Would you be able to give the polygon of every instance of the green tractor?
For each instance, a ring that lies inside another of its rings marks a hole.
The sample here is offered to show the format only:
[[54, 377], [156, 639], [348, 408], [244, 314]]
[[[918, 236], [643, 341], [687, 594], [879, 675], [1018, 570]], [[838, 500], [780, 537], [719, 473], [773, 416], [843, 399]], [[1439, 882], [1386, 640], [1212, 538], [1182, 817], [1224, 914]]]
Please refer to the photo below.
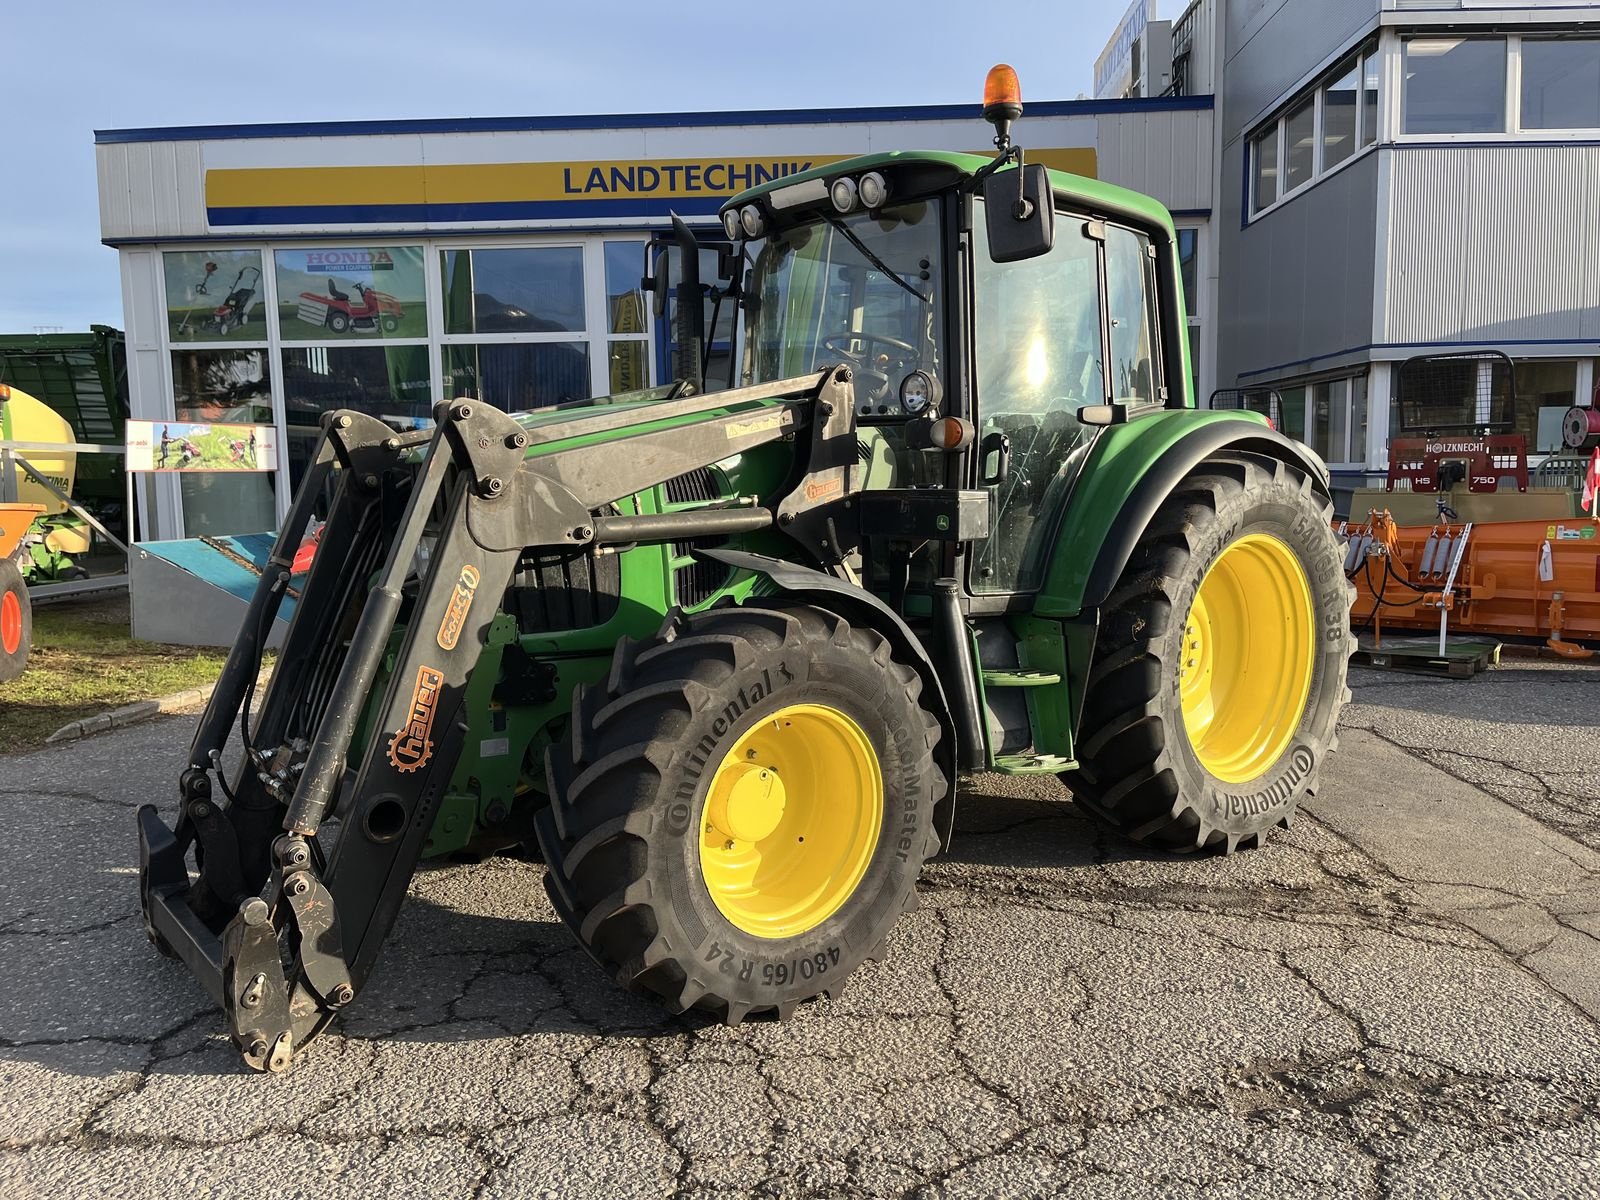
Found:
[[[331, 413], [181, 774], [175, 828], [140, 808], [141, 896], [148, 936], [195, 971], [225, 1011], [234, 1042], [250, 1067], [281, 1071], [361, 990], [422, 856], [523, 844], [543, 855], [552, 904], [595, 963], [621, 985], [731, 1023], [837, 992], [910, 906], [921, 869], [950, 840], [960, 773], [1056, 774], [1081, 806], [1134, 840], [1171, 852], [1229, 850], [1258, 843], [1317, 786], [1346, 691], [1349, 598], [1323, 464], [1252, 413], [1195, 410], [1175, 236], [1169, 213], [1145, 196], [1026, 164], [1008, 136], [1021, 104], [1003, 89], [985, 99], [999, 154], [890, 153], [850, 159], [743, 192], [724, 206], [728, 287], [744, 328], [737, 387], [706, 393], [699, 380], [700, 290], [691, 270], [677, 294], [682, 376], [671, 386], [511, 417], [483, 399], [439, 405], [436, 428], [401, 434], [359, 411]], [[325, 511], [320, 542], [269, 688], [253, 714], [250, 691], [307, 522]], [[223, 754], [237, 724], [242, 761], [229, 770]]]

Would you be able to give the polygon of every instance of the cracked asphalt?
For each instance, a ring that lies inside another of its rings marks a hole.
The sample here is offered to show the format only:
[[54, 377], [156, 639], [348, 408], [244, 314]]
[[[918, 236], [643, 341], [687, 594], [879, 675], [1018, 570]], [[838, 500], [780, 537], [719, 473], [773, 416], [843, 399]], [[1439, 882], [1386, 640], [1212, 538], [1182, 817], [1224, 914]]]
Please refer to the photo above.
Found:
[[865, 966], [841, 1001], [805, 1005], [790, 1022], [727, 1028], [669, 1015], [614, 988], [573, 946], [546, 903], [537, 867], [508, 857], [421, 870], [372, 981], [342, 1020], [284, 1077], [246, 1073], [197, 983], [145, 943], [136, 914], [133, 807], [153, 797], [168, 812], [191, 719], [171, 719], [0, 762], [0, 1195], [31, 1196], [885, 1196], [1600, 1197], [1600, 670], [1524, 662], [1460, 683], [1357, 670], [1341, 750], [1305, 814], [1263, 850], [1198, 861], [1148, 857], [1090, 824], [1053, 780], [982, 777], [966, 788], [955, 849], [926, 872], [919, 910], [900, 920], [883, 963]]

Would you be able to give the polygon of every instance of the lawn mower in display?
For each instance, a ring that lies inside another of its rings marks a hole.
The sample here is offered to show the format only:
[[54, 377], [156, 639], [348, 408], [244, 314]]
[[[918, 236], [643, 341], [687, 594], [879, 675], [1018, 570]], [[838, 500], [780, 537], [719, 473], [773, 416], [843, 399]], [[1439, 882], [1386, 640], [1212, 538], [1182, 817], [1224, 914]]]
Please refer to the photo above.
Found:
[[1600, 522], [1593, 517], [1594, 491], [1582, 487], [1600, 453], [1600, 422], [1589, 407], [1573, 407], [1561, 419], [1562, 449], [1531, 470], [1526, 435], [1515, 431], [1517, 410], [1514, 363], [1501, 352], [1475, 352], [1412, 358], [1396, 369], [1396, 408], [1402, 427], [1392, 439], [1385, 486], [1353, 493], [1350, 519], [1336, 525], [1346, 552], [1345, 570], [1358, 589], [1351, 617], [1356, 630], [1381, 642], [1384, 630], [1439, 632], [1442, 656], [1448, 632], [1544, 640], [1551, 650], [1570, 658], [1589, 658], [1600, 648]]
[[261, 271], [256, 266], [246, 266], [240, 270], [224, 301], [213, 310], [200, 327], [203, 331], [225, 336], [232, 330], [248, 324], [251, 310], [256, 302], [256, 294], [260, 284]]
[[[1026, 163], [1008, 135], [1021, 106], [1013, 72], [997, 67], [985, 92], [999, 154], [878, 152], [749, 189], [723, 206], [722, 291], [743, 310], [744, 351], [736, 387], [704, 391], [704, 309], [695, 236], [679, 221], [675, 383], [513, 417], [477, 399], [438, 405], [435, 428], [403, 434], [355, 410], [330, 413], [181, 773], [174, 826], [148, 804], [139, 809], [142, 908], [151, 941], [189, 966], [220, 1005], [246, 1064], [280, 1071], [362, 990], [422, 856], [523, 844], [543, 856], [553, 908], [604, 973], [676, 1011], [697, 1009], [730, 1023], [838, 992], [911, 905], [922, 865], [951, 839], [958, 773], [1056, 774], [1100, 821], [1159, 851], [1229, 851], [1259, 843], [1319, 784], [1346, 692], [1350, 602], [1323, 464], [1250, 413], [1197, 411], [1191, 391], [1178, 245], [1169, 213], [1144, 195]], [[324, 502], [327, 514], [269, 687], [253, 715], [247, 699], [298, 548]], [[658, 260], [646, 283], [662, 293], [668, 271]], [[235, 727], [244, 761], [229, 768]]]
[[300, 297], [297, 319], [308, 324], [325, 327], [337, 335], [351, 330], [372, 331], [381, 327], [383, 332], [392, 334], [398, 331], [404, 308], [396, 298], [357, 281], [351, 284], [361, 298], [358, 303], [352, 303], [349, 293], [339, 288], [335, 280], [329, 278], [327, 295], [304, 291]]

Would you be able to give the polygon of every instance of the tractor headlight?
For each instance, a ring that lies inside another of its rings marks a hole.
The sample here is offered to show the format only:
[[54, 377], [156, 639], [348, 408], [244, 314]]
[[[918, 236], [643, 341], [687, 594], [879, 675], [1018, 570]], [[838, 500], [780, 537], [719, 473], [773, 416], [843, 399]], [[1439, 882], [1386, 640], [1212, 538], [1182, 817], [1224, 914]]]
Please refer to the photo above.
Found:
[[858, 186], [858, 194], [863, 205], [869, 209], [877, 209], [883, 206], [888, 197], [888, 187], [884, 176], [877, 172], [869, 172], [861, 177]]
[[830, 195], [832, 203], [836, 210], [842, 214], [851, 212], [856, 206], [857, 200], [857, 186], [854, 179], [847, 177], [842, 177], [831, 184]]
[[734, 209], [729, 209], [722, 214], [722, 221], [726, 235], [729, 240], [738, 240], [741, 226], [740, 213]]
[[761, 237], [765, 230], [765, 220], [759, 208], [752, 204], [744, 207], [739, 214], [740, 225], [747, 237], [756, 238]]
[[920, 369], [910, 373], [902, 380], [899, 391], [899, 396], [902, 409], [905, 413], [913, 416], [920, 415], [936, 404], [939, 398], [939, 386], [936, 379], [928, 372]]

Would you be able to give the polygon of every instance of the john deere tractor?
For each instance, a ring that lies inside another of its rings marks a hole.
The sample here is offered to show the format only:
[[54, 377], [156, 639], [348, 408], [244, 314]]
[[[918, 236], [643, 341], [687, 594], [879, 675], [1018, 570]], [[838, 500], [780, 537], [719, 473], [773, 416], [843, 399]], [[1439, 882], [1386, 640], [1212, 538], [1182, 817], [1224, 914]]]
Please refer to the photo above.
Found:
[[[1008, 134], [1021, 109], [1011, 72], [996, 70], [984, 112], [997, 128], [996, 156], [888, 152], [837, 163], [745, 191], [724, 206], [726, 296], [743, 332], [734, 388], [706, 391], [700, 378], [701, 289], [690, 268], [677, 288], [681, 377], [669, 386], [512, 416], [491, 395], [439, 405], [434, 429], [401, 433], [358, 411], [331, 413], [179, 779], [175, 828], [141, 808], [141, 892], [148, 935], [211, 989], [249, 1066], [279, 1071], [360, 993], [422, 856], [521, 845], [542, 854], [553, 908], [603, 972], [675, 1010], [701, 1009], [730, 1023], [836, 993], [911, 905], [919, 872], [950, 839], [961, 773], [1056, 774], [1082, 807], [1134, 840], [1172, 852], [1255, 846], [1318, 785], [1345, 696], [1349, 600], [1322, 462], [1251, 413], [1195, 410], [1175, 233], [1167, 211], [1143, 195], [1027, 164]], [[254, 712], [249, 693], [297, 549], [314, 514], [327, 519], [270, 685]]]

